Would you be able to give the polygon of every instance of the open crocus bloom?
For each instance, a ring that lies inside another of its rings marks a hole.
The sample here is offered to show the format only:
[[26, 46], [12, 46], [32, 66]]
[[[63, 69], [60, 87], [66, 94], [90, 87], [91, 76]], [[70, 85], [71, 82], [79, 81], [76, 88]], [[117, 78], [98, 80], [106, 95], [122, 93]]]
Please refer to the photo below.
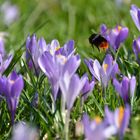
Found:
[[87, 140], [104, 140], [111, 137], [113, 135], [117, 133], [115, 132], [117, 132], [115, 127], [112, 125], [108, 125], [108, 124], [104, 119], [103, 121], [100, 117], [96, 117], [94, 120], [90, 120], [87, 114], [84, 114], [83, 117], [84, 133], [85, 136]]
[[103, 62], [102, 67], [99, 62], [99, 61], [95, 59], [96, 60], [88, 59], [90, 60], [86, 60], [86, 63], [92, 75], [102, 84], [104, 88], [106, 88], [111, 77], [115, 77], [115, 74], [119, 72], [118, 65], [115, 61], [114, 63], [112, 56], [109, 54], [107, 54]]
[[114, 28], [110, 29], [107, 29], [106, 25], [102, 24], [100, 28], [101, 31], [100, 31], [102, 35], [106, 38], [110, 45], [113, 49], [115, 51], [117, 51], [120, 46], [121, 43], [124, 42], [128, 35], [128, 33], [129, 31], [127, 27], [124, 27], [120, 25], [118, 25]]
[[138, 30], [140, 31], [140, 9], [135, 5], [131, 5], [130, 13], [133, 20]]
[[54, 100], [56, 100], [57, 95], [59, 88], [59, 79], [60, 81], [61, 77], [63, 77], [66, 72], [71, 76], [75, 73], [80, 64], [81, 61], [78, 55], [74, 55], [69, 58], [65, 57], [67, 56], [61, 55], [62, 54], [52, 56], [49, 52], [45, 51], [47, 52], [44, 52], [40, 58], [39, 57], [38, 63], [41, 69], [45, 74], [48, 78], [51, 85], [52, 91], [54, 96]]
[[107, 108], [109, 107], [105, 107], [105, 117], [106, 121], [110, 124], [109, 125], [115, 126], [114, 127], [119, 135], [120, 137], [120, 139], [122, 139], [126, 129], [127, 129], [129, 123], [131, 111], [129, 104], [128, 106], [127, 104], [125, 108], [121, 107], [117, 108], [114, 112], [112, 112]]
[[133, 75], [131, 79], [127, 78], [129, 77], [124, 76], [120, 84], [116, 79], [113, 79], [113, 83], [115, 87], [115, 89], [119, 94], [125, 102], [128, 102], [130, 97], [133, 97], [134, 95], [135, 90], [136, 86], [136, 79]]
[[84, 100], [88, 97], [89, 93], [91, 93], [94, 88], [95, 83], [94, 78], [93, 76], [91, 81], [90, 82], [88, 77], [87, 74], [84, 74], [83, 77], [84, 79], [85, 77], [86, 81], [82, 89], [82, 95], [84, 99]]

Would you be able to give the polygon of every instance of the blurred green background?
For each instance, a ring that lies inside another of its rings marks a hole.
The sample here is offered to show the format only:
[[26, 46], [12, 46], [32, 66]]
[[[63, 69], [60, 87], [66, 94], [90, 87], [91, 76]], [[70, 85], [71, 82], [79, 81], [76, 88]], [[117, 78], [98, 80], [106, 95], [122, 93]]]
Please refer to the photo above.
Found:
[[[130, 29], [129, 36], [126, 42], [127, 47], [131, 48], [132, 42], [134, 35], [138, 36], [139, 33], [134, 24], [130, 16], [129, 10], [132, 3], [137, 5], [139, 8], [140, 4], [139, 0], [122, 0], [122, 3], [119, 5], [116, 4], [116, 0], [13, 0], [9, 1], [10, 3], [18, 6], [20, 14], [19, 18], [12, 23], [8, 26], [2, 22], [2, 14], [0, 14], [1, 18], [0, 25], [0, 31], [4, 31], [9, 33], [9, 37], [7, 38], [6, 45], [7, 50], [15, 49], [19, 48], [21, 44], [25, 41], [28, 34], [36, 33], [38, 38], [43, 36], [48, 44], [52, 39], [58, 39], [61, 45], [70, 39], [74, 39], [76, 44], [77, 51], [81, 54], [82, 57], [91, 57], [93, 53], [92, 52], [91, 46], [88, 41], [88, 38], [92, 32], [99, 32], [100, 24], [104, 23], [110, 28], [112, 28], [119, 24], [126, 26]], [[1, 0], [0, 5], [1, 5], [7, 0]], [[95, 48], [94, 50], [98, 55], [98, 52]]]

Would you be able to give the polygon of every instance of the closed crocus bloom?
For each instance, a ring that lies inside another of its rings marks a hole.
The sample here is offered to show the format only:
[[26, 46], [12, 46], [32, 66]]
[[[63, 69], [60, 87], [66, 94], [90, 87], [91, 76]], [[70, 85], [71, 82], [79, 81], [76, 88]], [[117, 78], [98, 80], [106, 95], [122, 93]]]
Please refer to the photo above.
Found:
[[106, 88], [111, 77], [113, 77], [111, 78], [115, 77], [115, 74], [119, 72], [118, 65], [114, 60], [113, 62], [113, 59], [111, 55], [109, 54], [107, 55], [106, 56], [103, 62], [102, 67], [99, 62], [99, 61], [95, 59], [96, 60], [88, 59], [90, 60], [86, 60], [86, 63], [91, 73], [101, 84], [101, 86], [102, 84], [104, 88]]
[[139, 38], [133, 41], [133, 45], [132, 48], [133, 46], [133, 51], [136, 57], [138, 63], [140, 64], [140, 37], [137, 37]]
[[37, 40], [35, 35], [35, 33], [32, 37], [28, 36], [26, 42], [26, 57], [27, 63], [30, 69], [32, 69], [34, 66], [36, 70], [38, 69], [38, 65], [37, 61], [40, 53], [38, 47]]
[[130, 13], [133, 20], [138, 30], [140, 31], [140, 9], [135, 5], [131, 5]]
[[124, 76], [120, 84], [116, 79], [113, 79], [113, 85], [115, 86], [115, 90], [117, 91], [124, 101], [125, 102], [129, 102], [129, 98], [132, 98], [134, 95], [135, 90], [136, 86], [136, 79], [133, 75], [131, 79], [127, 78], [129, 77]]
[[24, 83], [23, 82], [22, 76], [20, 75], [16, 75], [18, 74], [14, 71], [8, 76], [10, 77], [5, 78], [7, 77], [0, 77], [0, 83], [4, 85], [0, 86], [0, 90], [1, 90], [0, 92], [4, 94], [3, 95], [6, 97], [6, 100], [8, 107], [11, 117], [11, 121], [13, 125], [14, 121], [15, 115], [16, 112], [16, 109], [18, 105], [20, 95], [23, 88]]
[[91, 93], [93, 89], [95, 84], [94, 78], [93, 76], [91, 81], [90, 82], [88, 77], [87, 74], [84, 74], [82, 78], [85, 78], [86, 80], [86, 81], [82, 89], [82, 95], [85, 100], [88, 96], [90, 92]]
[[72, 110], [71, 109], [73, 106], [74, 102], [76, 98], [80, 93], [86, 81], [86, 79], [85, 78], [81, 78], [81, 80], [77, 74], [75, 74], [71, 76], [67, 71], [62, 78], [61, 76], [60, 83], [60, 89], [62, 93], [62, 96], [65, 98], [63, 98], [68, 110]]
[[128, 128], [130, 117], [131, 111], [130, 106], [126, 104], [126, 105], [125, 109], [124, 107], [120, 107], [118, 108], [113, 112], [112, 112], [107, 108], [109, 107], [105, 107], [105, 117], [106, 121], [110, 124], [109, 125], [115, 126], [112, 128], [115, 128], [117, 133], [119, 134], [121, 140], [122, 139], [123, 139], [124, 134], [127, 128]]

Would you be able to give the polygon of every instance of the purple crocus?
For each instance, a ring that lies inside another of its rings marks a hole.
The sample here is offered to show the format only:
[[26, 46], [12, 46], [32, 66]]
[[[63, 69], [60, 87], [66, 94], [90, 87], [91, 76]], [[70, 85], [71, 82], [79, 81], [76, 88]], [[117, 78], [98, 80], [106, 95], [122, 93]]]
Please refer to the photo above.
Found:
[[14, 126], [12, 134], [12, 140], [39, 140], [39, 136], [38, 131], [37, 129], [29, 125], [24, 122], [20, 122], [15, 125]]
[[125, 103], [129, 101], [129, 98], [131, 98], [135, 95], [134, 94], [136, 86], [136, 80], [135, 76], [132, 76], [130, 80], [128, 77], [124, 76], [120, 84], [116, 79], [113, 80], [113, 84], [115, 87], [115, 89], [119, 94], [125, 102]]
[[0, 92], [3, 93], [3, 94], [6, 98], [6, 100], [8, 107], [11, 117], [11, 121], [13, 125], [14, 121], [17, 105], [18, 107], [19, 97], [23, 88], [24, 83], [23, 82], [22, 76], [21, 75], [17, 75], [17, 74], [14, 70], [9, 76], [8, 78], [4, 77], [6, 76], [0, 77], [0, 81], [1, 85], [0, 88]]
[[69, 57], [74, 54], [75, 51], [74, 46], [74, 40], [70, 40], [65, 44], [64, 45], [64, 46], [60, 48], [57, 52], [57, 54], [59, 54], [63, 55], [67, 57]]
[[85, 61], [92, 75], [100, 82], [104, 89], [105, 88], [106, 88], [111, 77], [115, 77], [115, 74], [119, 72], [118, 65], [114, 60], [113, 62], [113, 59], [111, 55], [109, 54], [107, 54], [103, 62], [102, 67], [99, 62], [99, 61], [95, 59], [95, 60], [90, 59]]
[[28, 65], [30, 69], [33, 69], [34, 68], [36, 75], [38, 75], [39, 69], [38, 62], [37, 62], [40, 55], [40, 51], [39, 48], [35, 34], [31, 37], [29, 36], [28, 35], [26, 42], [26, 60]]
[[114, 129], [115, 127], [117, 133], [119, 134], [121, 140], [122, 138], [123, 140], [123, 136], [129, 124], [130, 117], [131, 111], [130, 106], [126, 104], [126, 107], [125, 108], [121, 107], [118, 108], [113, 112], [110, 111], [106, 105], [105, 110], [105, 117], [106, 123], [107, 121], [109, 125], [114, 126]]
[[80, 93], [86, 81], [85, 77], [80, 79], [78, 75], [76, 74], [75, 74], [71, 76], [67, 71], [61, 78], [59, 84], [60, 82], [60, 89], [62, 93], [63, 98], [68, 110], [72, 110], [71, 109], [73, 106], [74, 102], [76, 98]]
[[4, 2], [0, 8], [0, 9], [3, 14], [3, 16], [4, 20], [3, 20], [5, 24], [9, 26], [9, 25], [13, 23], [18, 19], [19, 15], [19, 10], [17, 6], [12, 4], [9, 2]]
[[85, 100], [88, 96], [90, 92], [91, 93], [95, 85], [94, 77], [93, 76], [91, 81], [90, 82], [88, 77], [86, 73], [85, 75], [84, 73], [83, 78], [85, 77], [86, 81], [82, 89], [82, 96]]
[[133, 43], [133, 51], [136, 57], [138, 63], [140, 64], [140, 37], [137, 38], [139, 39], [134, 40]]
[[127, 27], [122, 27], [121, 25], [117, 25], [115, 28], [111, 29], [107, 29], [106, 25], [104, 23], [102, 26], [101, 24], [100, 30], [102, 31], [100, 31], [103, 36], [107, 39], [110, 45], [113, 49], [115, 51], [117, 51], [120, 46], [121, 43], [124, 42], [128, 35], [129, 30], [128, 29]]
[[0, 55], [3, 57], [5, 54], [4, 41], [3, 37], [0, 37]]
[[8, 67], [12, 60], [13, 56], [14, 55], [9, 55], [8, 58], [4, 59], [0, 53], [0, 74], [1, 76]]
[[96, 117], [94, 120], [90, 120], [87, 114], [84, 114], [83, 117], [84, 133], [86, 139], [89, 140], [104, 140], [109, 138], [113, 135], [116, 134], [116, 130], [114, 126], [112, 125], [108, 125], [108, 124], [104, 119], [103, 121], [100, 117]]
[[44, 52], [40, 58], [39, 57], [38, 63], [41, 69], [46, 75], [48, 78], [52, 88], [52, 91], [54, 98], [55, 101], [56, 99], [59, 88], [59, 81], [62, 76], [63, 78], [63, 76], [66, 72], [71, 76], [75, 73], [80, 64], [80, 59], [78, 55], [74, 55], [69, 58], [68, 58], [65, 56], [58, 54], [60, 55], [56, 55], [52, 56], [49, 52], [45, 51], [47, 52]]
[[140, 9], [135, 5], [131, 5], [130, 13], [133, 20], [138, 30], [140, 31]]

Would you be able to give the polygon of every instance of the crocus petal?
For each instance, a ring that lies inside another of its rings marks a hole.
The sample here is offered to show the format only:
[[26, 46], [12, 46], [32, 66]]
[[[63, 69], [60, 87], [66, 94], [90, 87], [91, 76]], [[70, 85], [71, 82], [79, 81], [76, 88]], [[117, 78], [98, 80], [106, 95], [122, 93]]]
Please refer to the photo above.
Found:
[[67, 70], [69, 73], [69, 75], [73, 75], [75, 73], [79, 66], [81, 61], [79, 58], [77, 60], [77, 56], [73, 56], [69, 59], [68, 59], [64, 66], [62, 74], [63, 72], [64, 74]]
[[121, 90], [121, 84], [115, 79], [113, 79], [113, 85], [115, 86], [115, 90], [120, 94], [123, 94]]
[[115, 62], [114, 61], [113, 67], [111, 73], [111, 77], [114, 78], [115, 78], [116, 74], [119, 73], [119, 68], [117, 63]]
[[131, 109], [129, 105], [127, 103], [124, 111], [124, 114], [121, 126], [120, 131], [120, 137], [122, 138], [125, 132], [125, 131], [129, 124], [130, 119]]
[[57, 69], [54, 69], [54, 64], [52, 55], [50, 55], [50, 53], [46, 51], [46, 53], [45, 51], [39, 59], [38, 58], [38, 63], [42, 71], [49, 77], [51, 76], [49, 75], [55, 75], [54, 71]]
[[135, 24], [139, 31], [140, 31], [140, 21], [139, 18], [140, 20], [139, 16], [140, 18], [139, 14], [140, 15], [138, 11], [140, 11], [135, 5], [131, 5], [131, 8], [130, 13], [133, 20]]
[[50, 52], [53, 56], [54, 55], [57, 49], [60, 48], [60, 44], [59, 44], [58, 40], [52, 40], [51, 44], [50, 45]]
[[100, 72], [101, 66], [98, 60], [95, 59], [93, 64], [94, 74], [95, 78], [99, 81], [101, 82], [100, 76]]
[[129, 79], [126, 77], [124, 77], [122, 81], [122, 85], [121, 92], [122, 90], [121, 94], [122, 93], [120, 96], [125, 100], [123, 101], [128, 101], [129, 94], [128, 96], [129, 92], [128, 94], [129, 90]]
[[42, 53], [46, 51], [49, 51], [45, 40], [42, 36], [38, 41], [38, 45], [40, 46], [40, 50]]
[[118, 37], [116, 39], [115, 43], [117, 48], [115, 49], [118, 49], [121, 42], [122, 42], [127, 38], [128, 34], [128, 28], [124, 27], [120, 30]]
[[106, 32], [107, 30], [107, 28], [105, 24], [104, 24], [103, 23], [100, 27], [100, 31], [103, 36]]
[[73, 55], [75, 51], [74, 46], [74, 40], [70, 40], [61, 48], [60, 49], [60, 54], [68, 57]]
[[105, 106], [105, 120], [106, 118], [109, 124], [114, 124], [114, 119], [113, 116], [114, 118], [113, 112], [110, 111], [108, 107], [109, 106]]
[[102, 65], [104, 69], [104, 65], [106, 65], [105, 72], [108, 74], [111, 69], [113, 63], [113, 59], [111, 55], [109, 54], [107, 54], [103, 62], [103, 65]]
[[7, 59], [5, 60], [3, 64], [3, 68], [2, 73], [7, 69], [13, 58], [13, 55], [9, 55]]
[[130, 79], [130, 96], [133, 97], [134, 95], [135, 90], [136, 86], [136, 80], [135, 76], [131, 76], [133, 77]]
[[79, 79], [78, 74], [77, 76], [76, 74], [72, 76], [69, 87], [67, 95], [67, 100], [66, 98], [67, 102], [67, 108], [70, 110], [71, 109], [76, 98], [80, 93], [80, 92], [82, 89], [85, 83], [86, 79], [85, 78], [81, 79]]
[[11, 92], [14, 93], [10, 96], [13, 97], [18, 97], [22, 90], [24, 86], [23, 80], [21, 75], [19, 75], [18, 79], [15, 81], [11, 89]]

